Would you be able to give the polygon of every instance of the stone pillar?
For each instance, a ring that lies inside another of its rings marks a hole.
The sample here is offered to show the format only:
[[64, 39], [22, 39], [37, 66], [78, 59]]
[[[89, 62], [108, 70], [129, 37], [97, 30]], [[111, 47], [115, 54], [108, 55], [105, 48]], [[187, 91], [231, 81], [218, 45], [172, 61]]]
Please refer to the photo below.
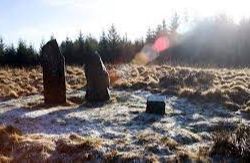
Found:
[[86, 63], [84, 69], [87, 81], [86, 95], [85, 96], [86, 100], [90, 102], [99, 102], [106, 101], [110, 99], [109, 91], [109, 87], [110, 83], [109, 75], [98, 53], [92, 53], [86, 57]]
[[65, 60], [63, 55], [61, 54], [56, 40], [55, 39], [50, 41], [47, 44], [42, 47], [42, 53], [41, 57], [42, 61], [43, 75], [44, 95], [44, 99], [46, 104], [62, 104], [66, 103], [66, 94], [65, 73]]

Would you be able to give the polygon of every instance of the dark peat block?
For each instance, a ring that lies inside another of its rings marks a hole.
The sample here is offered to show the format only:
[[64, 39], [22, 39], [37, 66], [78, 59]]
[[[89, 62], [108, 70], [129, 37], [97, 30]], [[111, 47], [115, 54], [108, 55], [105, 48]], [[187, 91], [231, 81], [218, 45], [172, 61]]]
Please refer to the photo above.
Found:
[[146, 113], [150, 113], [155, 114], [163, 115], [165, 114], [166, 98], [165, 96], [156, 95], [152, 95], [147, 98], [147, 102]]

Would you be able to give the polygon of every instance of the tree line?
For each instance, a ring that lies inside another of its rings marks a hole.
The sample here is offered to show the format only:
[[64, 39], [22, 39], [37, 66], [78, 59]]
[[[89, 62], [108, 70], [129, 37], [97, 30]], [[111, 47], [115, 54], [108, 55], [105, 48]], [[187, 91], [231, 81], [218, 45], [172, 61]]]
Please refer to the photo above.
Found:
[[15, 48], [13, 44], [9, 46], [6, 46], [4, 43], [2, 38], [0, 38], [0, 65], [19, 66], [33, 66], [38, 64], [39, 62], [39, 57], [38, 53], [34, 48], [33, 46], [27, 46], [25, 42], [22, 40], [19, 41], [17, 48]]
[[[111, 63], [124, 63], [129, 62], [133, 59], [135, 54], [139, 52], [144, 46], [144, 40], [140, 39], [133, 41], [129, 40], [126, 36], [122, 37], [118, 34], [117, 30], [113, 24], [107, 32], [103, 32], [99, 40], [98, 40], [90, 35], [85, 36], [80, 32], [78, 36], [75, 40], [71, 40], [68, 36], [64, 41], [63, 40], [59, 46], [61, 52], [65, 58], [66, 64], [73, 65], [80, 65], [84, 64], [85, 58], [88, 54], [92, 53], [97, 52], [99, 53], [104, 62]], [[16, 48], [12, 45], [9, 46], [4, 43], [2, 38], [0, 38], [0, 65], [19, 66], [34, 66], [39, 64], [41, 51], [36, 51], [32, 45], [27, 45], [24, 40], [20, 40]], [[55, 39], [52, 35], [50, 39]], [[44, 44], [43, 42], [41, 48]]]
[[[131, 62], [137, 53], [139, 53], [144, 46], [149, 44], [153, 44], [158, 37], [165, 36], [170, 40], [170, 47], [164, 51], [160, 52], [159, 56], [154, 63], [186, 64], [187, 65], [208, 65], [226, 67], [250, 67], [250, 19], [242, 19], [238, 24], [228, 17], [224, 15], [220, 15], [212, 18], [207, 18], [203, 20], [196, 22], [194, 26], [190, 31], [183, 34], [177, 33], [178, 29], [181, 24], [181, 17], [175, 13], [169, 22], [164, 21], [153, 29], [148, 29], [145, 37], [143, 38], [132, 41], [127, 38], [127, 36], [120, 36], [113, 24], [107, 31], [103, 31], [103, 32], [98, 40], [90, 35], [84, 35], [80, 32], [77, 38], [73, 40], [67, 37], [59, 46], [62, 53], [65, 57], [66, 64], [73, 65], [80, 65], [84, 64], [85, 57], [91, 53], [98, 52], [103, 60], [105, 62], [114, 64]], [[40, 56], [41, 51], [36, 51], [33, 46], [26, 44], [24, 40], [20, 40], [16, 48], [12, 45], [6, 45], [0, 37], [0, 65], [21, 66], [34, 66], [39, 64]]]
[[[63, 40], [59, 46], [61, 52], [65, 58], [66, 64], [73, 65], [80, 65], [84, 64], [85, 58], [90, 53], [98, 52], [104, 62], [113, 64], [122, 63], [126, 63], [131, 62], [135, 55], [141, 51], [145, 44], [152, 43], [159, 35], [166, 34], [171, 30], [176, 30], [179, 17], [176, 13], [172, 19], [169, 27], [167, 27], [165, 20], [154, 29], [149, 29], [145, 38], [137, 39], [133, 41], [129, 40], [125, 34], [125, 36], [121, 36], [114, 25], [111, 25], [107, 31], [103, 31], [99, 39], [98, 40], [90, 35], [84, 36], [81, 31], [75, 40], [73, 40], [68, 37], [64, 40]], [[16, 48], [12, 45], [7, 45], [4, 43], [2, 38], [0, 38], [0, 65], [19, 66], [34, 66], [39, 64], [41, 51], [36, 51], [32, 45], [27, 45], [24, 40], [20, 40]], [[52, 35], [50, 39], [55, 39]], [[45, 44], [41, 43], [41, 47]]]

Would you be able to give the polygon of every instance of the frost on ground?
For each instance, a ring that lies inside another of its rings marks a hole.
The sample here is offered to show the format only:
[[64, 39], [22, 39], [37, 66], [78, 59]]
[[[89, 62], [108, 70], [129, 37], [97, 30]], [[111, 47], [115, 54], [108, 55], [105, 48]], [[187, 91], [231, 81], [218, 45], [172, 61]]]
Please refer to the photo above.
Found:
[[[138, 155], [154, 155], [160, 159], [169, 158], [176, 154], [176, 150], [188, 150], [197, 153], [201, 148], [206, 149], [211, 145], [212, 139], [212, 133], [225, 128], [233, 130], [240, 122], [250, 126], [250, 121], [243, 113], [230, 111], [215, 103], [203, 103], [189, 100], [185, 98], [180, 98], [176, 96], [166, 96], [167, 100], [166, 115], [162, 116], [145, 113], [147, 97], [152, 94], [145, 91], [120, 91], [112, 90], [112, 101], [104, 104], [89, 105], [85, 104], [81, 105], [62, 106], [54, 107], [46, 107], [42, 105], [37, 108], [25, 108], [25, 106], [42, 101], [42, 95], [34, 95], [6, 101], [0, 101], [0, 124], [11, 125], [17, 127], [26, 134], [33, 135], [37, 135], [51, 138], [55, 141], [61, 138], [66, 138], [73, 134], [84, 136], [100, 138], [103, 142], [102, 151], [106, 152], [110, 152], [114, 150], [122, 154], [131, 153]], [[80, 99], [84, 97], [84, 91], [76, 91], [69, 93], [68, 97]]]

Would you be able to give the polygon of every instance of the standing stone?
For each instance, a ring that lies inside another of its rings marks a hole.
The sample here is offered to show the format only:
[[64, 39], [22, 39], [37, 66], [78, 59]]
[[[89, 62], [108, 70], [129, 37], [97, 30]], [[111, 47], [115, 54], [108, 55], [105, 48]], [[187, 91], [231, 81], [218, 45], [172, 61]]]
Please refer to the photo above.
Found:
[[61, 54], [56, 40], [55, 39], [50, 41], [47, 44], [42, 47], [42, 56], [41, 54], [42, 59], [43, 75], [44, 95], [45, 103], [50, 104], [62, 104], [66, 103], [66, 94], [65, 73], [65, 60], [63, 55]]
[[151, 96], [150, 96], [147, 98], [147, 102], [146, 113], [150, 113], [155, 114], [163, 115], [165, 114], [166, 98], [165, 96], [153, 95]]
[[98, 53], [97, 52], [91, 54], [86, 57], [86, 63], [84, 69], [87, 81], [86, 95], [85, 96], [86, 100], [90, 102], [99, 102], [106, 101], [110, 99], [109, 91], [109, 87], [110, 83], [109, 75]]

